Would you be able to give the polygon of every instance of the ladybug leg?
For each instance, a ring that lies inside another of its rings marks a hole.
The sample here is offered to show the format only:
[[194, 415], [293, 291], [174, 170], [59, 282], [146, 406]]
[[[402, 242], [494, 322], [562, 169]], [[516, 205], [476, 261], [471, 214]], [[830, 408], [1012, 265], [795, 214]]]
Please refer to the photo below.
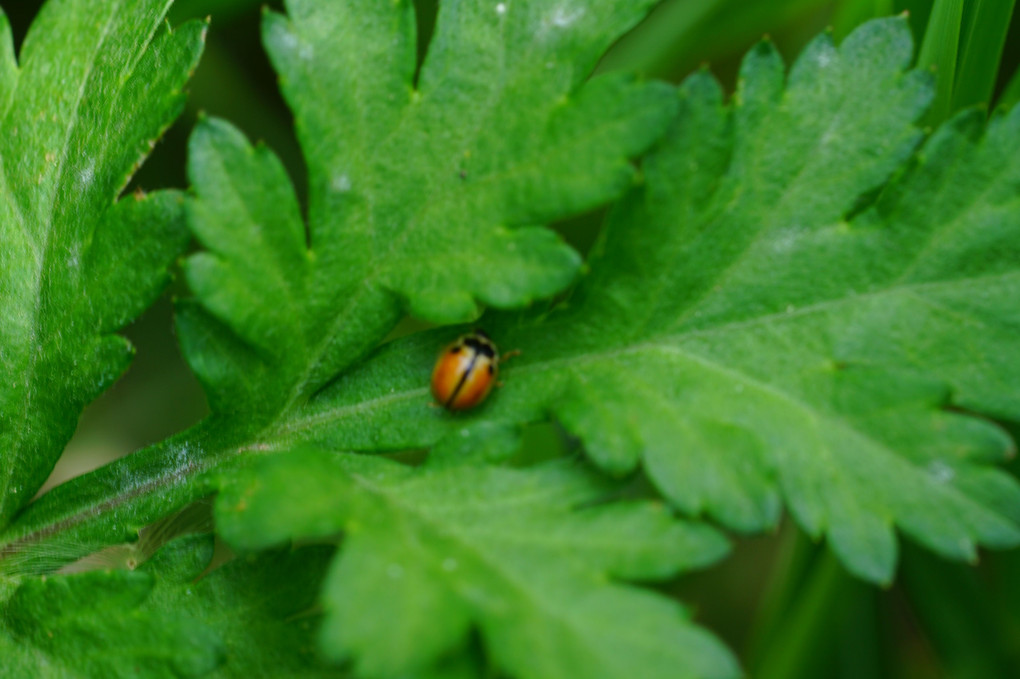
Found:
[[[521, 355], [522, 351], [519, 349], [515, 349], [500, 355], [499, 360], [500, 365], [501, 365], [510, 359], [517, 356]], [[501, 388], [505, 383], [500, 380], [495, 383], [496, 388]]]

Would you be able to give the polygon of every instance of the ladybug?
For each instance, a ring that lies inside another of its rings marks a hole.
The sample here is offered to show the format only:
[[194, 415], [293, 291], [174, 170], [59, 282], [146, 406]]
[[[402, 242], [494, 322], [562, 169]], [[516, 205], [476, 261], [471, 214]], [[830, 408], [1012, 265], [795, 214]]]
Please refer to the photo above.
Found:
[[497, 379], [500, 359], [497, 347], [483, 330], [477, 330], [461, 337], [442, 351], [435, 365], [431, 380], [431, 392], [437, 402], [452, 411], [464, 410], [477, 406], [486, 398]]

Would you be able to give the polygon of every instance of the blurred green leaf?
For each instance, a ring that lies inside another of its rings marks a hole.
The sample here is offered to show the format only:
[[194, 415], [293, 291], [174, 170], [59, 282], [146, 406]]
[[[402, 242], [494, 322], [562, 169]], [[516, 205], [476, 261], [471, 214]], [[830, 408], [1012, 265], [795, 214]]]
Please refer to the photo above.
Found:
[[52, 0], [39, 14], [22, 46], [19, 66], [15, 60], [9, 24], [0, 12], [0, 159], [3, 165], [0, 187], [0, 375], [0, 516], [0, 525], [35, 495], [73, 431], [82, 408], [110, 385], [129, 364], [132, 348], [124, 338], [114, 334], [153, 302], [168, 280], [167, 268], [187, 242], [180, 195], [167, 192], [116, 199], [141, 161], [183, 106], [183, 88], [201, 52], [205, 24], [191, 23], [172, 33], [163, 20], [166, 2], [147, 0], [122, 7], [115, 3], [96, 4], [82, 0]]
[[234, 546], [259, 549], [292, 539], [321, 537], [345, 531], [342, 555], [332, 566], [324, 596], [326, 616], [320, 640], [327, 655], [337, 660], [353, 659], [360, 677], [396, 677], [430, 665], [465, 642], [471, 624], [478, 624], [493, 659], [513, 676], [552, 679], [559, 677], [734, 677], [740, 673], [728, 652], [708, 634], [691, 625], [679, 605], [612, 581], [616, 579], [658, 579], [717, 560], [726, 550], [726, 542], [710, 528], [676, 522], [658, 505], [644, 502], [585, 507], [604, 497], [611, 486], [572, 463], [555, 463], [522, 470], [501, 469], [468, 463], [413, 469], [385, 459], [303, 450], [261, 459], [243, 473], [224, 476], [215, 511], [220, 533]]
[[137, 570], [92, 571], [71, 575], [53, 575], [42, 578], [24, 578], [8, 592], [0, 591], [4, 615], [0, 624], [0, 648], [3, 652], [4, 677], [165, 677], [179, 679], [186, 677], [334, 677], [347, 676], [322, 664], [314, 650], [314, 635], [319, 616], [313, 614], [315, 597], [333, 549], [325, 547], [307, 547], [296, 550], [275, 551], [231, 561], [203, 576], [212, 554], [212, 536], [194, 534], [171, 541]]
[[324, 664], [315, 649], [315, 635], [321, 618], [316, 605], [317, 594], [334, 550], [327, 546], [308, 546], [295, 549], [275, 550], [234, 559], [206, 574], [213, 538], [208, 535], [194, 535], [175, 540], [159, 551], [142, 569], [158, 578], [158, 584], [144, 606], [161, 618], [184, 614], [215, 632], [222, 642], [221, 664], [212, 676], [226, 678], [274, 677], [312, 679], [350, 676]]
[[156, 579], [147, 573], [126, 571], [93, 571], [75, 575], [25, 579], [3, 604], [4, 615], [0, 632], [0, 648], [5, 676], [46, 678], [89, 677], [165, 677], [169, 679], [206, 676], [219, 664], [223, 646], [215, 630], [180, 612], [154, 611], [144, 606], [156, 585]]

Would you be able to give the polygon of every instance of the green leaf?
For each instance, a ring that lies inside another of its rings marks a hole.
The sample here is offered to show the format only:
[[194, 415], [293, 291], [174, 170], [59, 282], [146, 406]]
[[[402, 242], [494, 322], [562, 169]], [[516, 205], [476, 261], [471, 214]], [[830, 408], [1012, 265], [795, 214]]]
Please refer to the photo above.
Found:
[[416, 77], [413, 5], [410, 1], [334, 3], [291, 0], [288, 16], [266, 13], [263, 36], [295, 118], [309, 173], [307, 233], [292, 187], [275, 156], [263, 147], [253, 149], [228, 123], [212, 120], [200, 124], [192, 139], [189, 171], [196, 195], [189, 211], [193, 231], [207, 251], [188, 260], [185, 274], [198, 302], [181, 305], [179, 329], [185, 354], [205, 386], [216, 412], [245, 412], [257, 422], [266, 422], [306, 399], [385, 336], [405, 309], [420, 318], [441, 323], [477, 318], [481, 304], [512, 309], [564, 290], [580, 270], [580, 257], [542, 224], [602, 205], [628, 189], [636, 172], [628, 160], [648, 148], [662, 133], [676, 104], [670, 88], [615, 74], [584, 82], [602, 51], [645, 14], [652, 1], [601, 0], [571, 7], [519, 0], [500, 3], [444, 2], [424, 66]]
[[[304, 310], [312, 259], [307, 249], [300, 211], [284, 169], [274, 155], [264, 147], [252, 149], [240, 133], [223, 121], [210, 120], [199, 123], [190, 142], [191, 176], [198, 199], [189, 203], [189, 221], [195, 234], [208, 249], [187, 259], [185, 272], [190, 288], [204, 301], [204, 311], [193, 304], [179, 307], [179, 326], [185, 351], [191, 356], [193, 368], [206, 387], [214, 412], [273, 410], [275, 391], [264, 389], [275, 376], [267, 363], [278, 365], [285, 375], [296, 374], [314, 338], [303, 336]], [[231, 319], [233, 334], [223, 328], [214, 332], [210, 314]], [[211, 345], [219, 339], [231, 342], [228, 348]], [[211, 355], [210, 366], [203, 361]]]
[[5, 676], [46, 677], [278, 677], [336, 677], [341, 675], [320, 660], [313, 646], [319, 615], [314, 613], [315, 596], [333, 552], [330, 547], [308, 547], [234, 559], [204, 575], [214, 550], [211, 535], [189, 535], [170, 542], [136, 570], [111, 570], [23, 579], [0, 596], [4, 613], [0, 627], [0, 647], [3, 651]]
[[642, 502], [597, 505], [613, 487], [570, 462], [519, 470], [462, 464], [410, 468], [381, 458], [310, 451], [299, 451], [260, 459], [243, 473], [224, 476], [215, 511], [220, 533], [234, 546], [256, 550], [291, 539], [345, 534], [342, 554], [331, 567], [324, 593], [325, 618], [320, 639], [325, 653], [336, 660], [353, 659], [360, 677], [396, 677], [430, 665], [465, 643], [471, 625], [478, 625], [491, 655], [503, 669], [519, 677], [684, 677], [737, 676], [738, 670], [728, 652], [711, 636], [690, 624], [684, 611], [670, 601], [610, 579], [660, 579], [718, 559], [726, 549], [725, 541], [709, 527], [677, 523], [657, 504]]
[[9, 676], [40, 677], [159, 677], [176, 678], [205, 676], [218, 665], [221, 648], [215, 629], [199, 624], [189, 616], [145, 609], [145, 603], [153, 591], [155, 579], [147, 573], [126, 571], [93, 571], [75, 575], [25, 579], [4, 604], [3, 628], [0, 632], [0, 649], [3, 653], [4, 672]]
[[17, 65], [6, 18], [0, 19], [0, 163], [0, 375], [0, 523], [28, 501], [42, 484], [73, 431], [82, 408], [112, 383], [128, 364], [133, 350], [125, 339], [113, 334], [152, 302], [168, 281], [167, 268], [187, 242], [180, 195], [166, 192], [115, 199], [157, 139], [183, 107], [183, 88], [201, 52], [205, 25], [191, 22], [172, 33], [163, 21], [167, 2], [147, 0], [126, 6], [77, 0], [53, 0], [44, 7], [25, 39]]
[[155, 589], [145, 606], [159, 616], [187, 615], [215, 632], [222, 642], [222, 662], [212, 676], [225, 678], [266, 677], [294, 677], [311, 678], [344, 676], [322, 662], [315, 650], [315, 634], [320, 618], [315, 606], [316, 596], [333, 552], [332, 547], [318, 546], [268, 551], [258, 555], [233, 559], [204, 575], [212, 549], [212, 536], [194, 535], [175, 540], [159, 551], [142, 569], [160, 576], [162, 586]]
[[0, 9], [0, 115], [6, 114], [17, 86], [18, 74], [18, 68], [11, 31], [11, 27], [7, 16]]
[[690, 514], [706, 513], [734, 530], [758, 530], [776, 524], [780, 498], [810, 536], [824, 536], [853, 574], [888, 583], [896, 561], [894, 526], [947, 558], [974, 559], [977, 544], [1003, 548], [1020, 542], [1020, 490], [1013, 479], [991, 466], [1013, 452], [1011, 439], [994, 425], [959, 409], [1015, 421], [1020, 418], [1019, 299], [1020, 223], [1020, 112], [993, 120], [984, 133], [978, 112], [958, 117], [938, 131], [911, 161], [920, 133], [911, 123], [931, 100], [928, 76], [905, 71], [912, 44], [903, 18], [868, 22], [836, 49], [825, 36], [810, 46], [785, 79], [780, 58], [766, 42], [747, 55], [734, 103], [724, 106], [720, 89], [707, 74], [694, 75], [681, 89], [682, 109], [666, 141], [645, 163], [646, 184], [621, 201], [592, 260], [592, 273], [560, 312], [522, 321], [494, 314], [485, 325], [499, 344], [523, 351], [502, 373], [506, 384], [476, 413], [455, 417], [428, 406], [428, 369], [451, 330], [394, 342], [331, 386], [263, 441], [271, 448], [306, 440], [348, 451], [424, 447], [473, 421], [528, 422], [552, 415], [581, 439], [597, 465], [619, 475], [641, 465], [673, 505]]
[[[635, 171], [629, 162], [662, 134], [676, 105], [674, 91], [661, 84], [640, 84], [619, 75], [583, 82], [601, 51], [643, 15], [650, 1], [597, 0], [578, 12], [562, 14], [541, 3], [515, 0], [481, 10], [470, 3], [447, 2], [417, 91], [411, 88], [409, 3], [291, 3], [292, 20], [267, 14], [264, 30], [298, 121], [312, 185], [307, 221], [302, 219], [278, 162], [265, 148], [253, 148], [225, 122], [202, 120], [191, 141], [195, 198], [188, 201], [189, 223], [206, 250], [185, 264], [186, 277], [200, 295], [178, 304], [177, 330], [185, 356], [207, 391], [215, 415], [207, 423], [50, 492], [29, 507], [0, 539], [0, 570], [22, 573], [45, 570], [101, 546], [136, 538], [138, 529], [208, 492], [204, 473], [246, 452], [265, 449], [261, 439], [289, 423], [294, 412], [351, 362], [376, 345], [402, 314], [395, 281], [419, 291], [416, 304], [426, 304], [425, 293], [447, 285], [484, 288], [483, 302], [511, 307], [557, 291], [575, 277], [579, 257], [539, 224], [608, 202], [630, 187]], [[499, 21], [504, 31], [494, 35], [492, 21]]]
[[[437, 446], [437, 463], [449, 464], [459, 450], [446, 436], [494, 431], [555, 416], [582, 440], [593, 460], [611, 473], [627, 473], [640, 465], [669, 501], [684, 512], [705, 514], [738, 531], [758, 531], [775, 523], [782, 502], [812, 537], [827, 536], [839, 558], [856, 574], [878, 582], [890, 579], [896, 557], [895, 527], [947, 557], [973, 559], [976, 545], [1003, 546], [1018, 542], [1018, 485], [992, 466], [1013, 450], [1010, 438], [977, 414], [1016, 421], [1020, 415], [1017, 333], [1018, 175], [1020, 112], [993, 119], [987, 130], [974, 112], [955, 118], [925, 143], [914, 124], [932, 95], [929, 75], [906, 71], [913, 50], [903, 18], [867, 23], [837, 49], [823, 36], [787, 74], [773, 48], [762, 44], [746, 58], [736, 99], [727, 105], [712, 78], [698, 73], [680, 89], [680, 111], [668, 137], [645, 164], [645, 182], [616, 207], [583, 285], [552, 314], [489, 315], [485, 325], [503, 348], [523, 350], [503, 371], [504, 385], [478, 410], [456, 416], [429, 405], [428, 376], [437, 351], [459, 328], [422, 333], [389, 343], [288, 415], [242, 437], [218, 437], [203, 430], [149, 449], [42, 497], [3, 536], [3, 548], [16, 558], [51, 544], [76, 546], [121, 539], [135, 526], [210, 490], [201, 473], [231, 460], [312, 441], [336, 450], [383, 451]], [[218, 326], [201, 340], [240, 350], [222, 365], [208, 352], [209, 366], [258, 365], [259, 356], [233, 333]], [[498, 441], [473, 459], [503, 459], [507, 453]]]

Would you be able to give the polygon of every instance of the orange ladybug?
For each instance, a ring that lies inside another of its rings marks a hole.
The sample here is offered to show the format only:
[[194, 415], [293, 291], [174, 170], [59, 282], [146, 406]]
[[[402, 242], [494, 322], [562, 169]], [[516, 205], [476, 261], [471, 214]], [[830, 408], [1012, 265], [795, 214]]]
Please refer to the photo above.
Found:
[[431, 392], [437, 402], [452, 411], [464, 410], [477, 406], [486, 398], [497, 379], [500, 359], [497, 347], [483, 330], [477, 330], [461, 337], [442, 351], [435, 365], [431, 380]]

